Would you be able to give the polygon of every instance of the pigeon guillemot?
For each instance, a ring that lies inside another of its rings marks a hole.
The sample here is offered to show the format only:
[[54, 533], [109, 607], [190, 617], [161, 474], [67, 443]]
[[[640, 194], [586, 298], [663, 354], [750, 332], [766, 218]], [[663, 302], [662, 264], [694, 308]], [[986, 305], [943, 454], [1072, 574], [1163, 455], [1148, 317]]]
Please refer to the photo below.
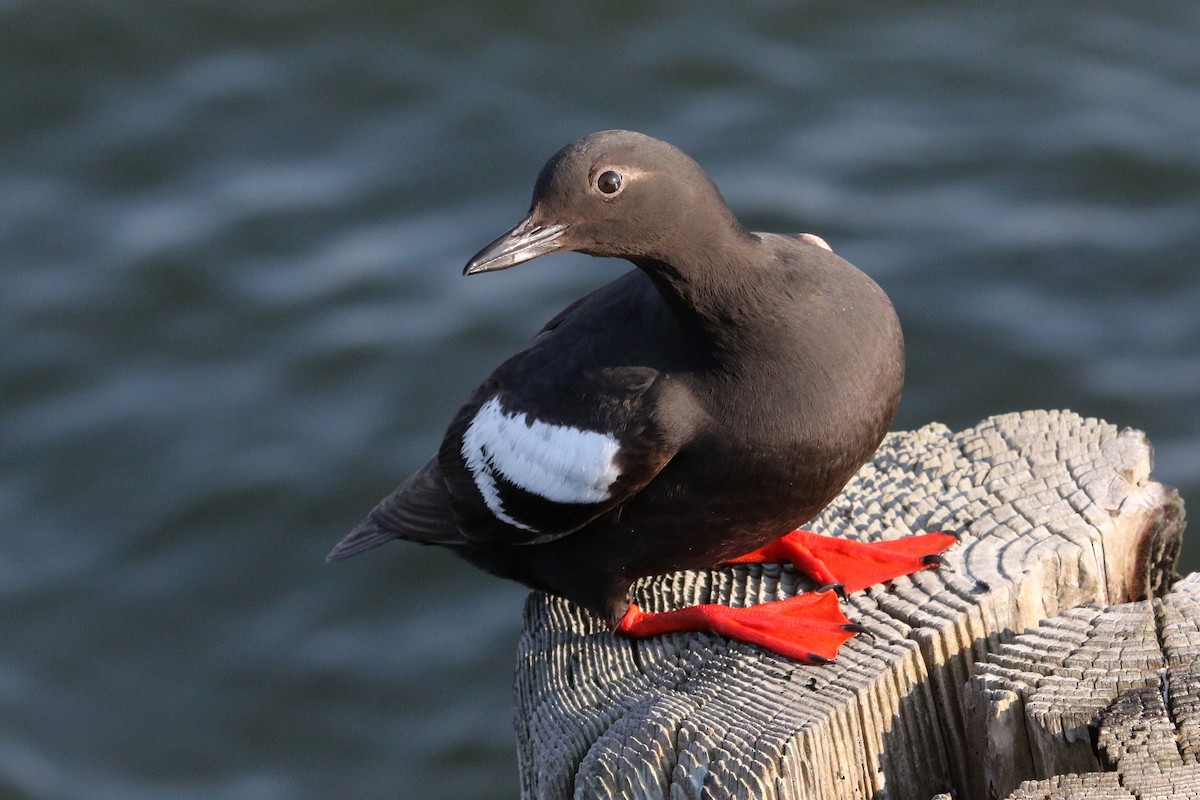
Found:
[[[467, 262], [465, 275], [505, 269], [536, 257], [566, 250], [627, 259], [637, 268], [569, 306], [484, 381], [453, 419], [438, 453], [377, 506], [328, 556], [339, 560], [396, 538], [447, 547], [486, 571], [568, 598], [606, 619], [619, 634], [642, 637], [668, 631], [709, 629], [811, 663], [824, 663], [860, 628], [842, 616], [836, 596], [938, 564], [954, 535], [933, 533], [865, 544], [794, 530], [829, 503], [878, 446], [894, 415], [903, 383], [904, 341], [891, 303], [878, 285], [814, 237], [749, 232], [740, 224], [709, 177], [691, 158], [665, 142], [629, 131], [605, 131], [583, 137], [554, 154], [537, 177], [529, 215]], [[747, 608], [705, 605], [650, 615], [630, 602], [631, 583], [639, 577], [745, 561], [788, 561], [833, 592], [819, 591]]]

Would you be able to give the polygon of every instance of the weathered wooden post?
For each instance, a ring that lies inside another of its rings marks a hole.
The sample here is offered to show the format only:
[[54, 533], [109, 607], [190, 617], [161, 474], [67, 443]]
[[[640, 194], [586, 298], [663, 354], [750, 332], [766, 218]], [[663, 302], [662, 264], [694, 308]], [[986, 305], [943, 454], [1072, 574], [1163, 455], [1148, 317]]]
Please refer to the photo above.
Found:
[[[957, 434], [940, 425], [892, 435], [840, 496], [808, 527], [826, 533], [872, 540], [943, 528], [964, 532], [961, 543], [947, 553], [951, 569], [925, 572], [851, 596], [845, 613], [874, 632], [848, 643], [832, 666], [805, 666], [755, 647], [704, 634], [675, 634], [637, 642], [616, 638], [597, 620], [566, 602], [535, 592], [528, 601], [517, 671], [517, 728], [523, 791], [526, 798], [878, 798], [925, 800], [953, 789], [960, 800], [1011, 796], [1023, 798], [1140, 797], [1129, 786], [1164, 787], [1200, 796], [1200, 578], [1192, 577], [1169, 593], [1184, 522], [1178, 493], [1149, 479], [1153, 453], [1143, 434], [1063, 411], [996, 416]], [[752, 565], [651, 579], [636, 587], [640, 606], [651, 611], [710, 601], [744, 606], [812, 589], [788, 567]]]

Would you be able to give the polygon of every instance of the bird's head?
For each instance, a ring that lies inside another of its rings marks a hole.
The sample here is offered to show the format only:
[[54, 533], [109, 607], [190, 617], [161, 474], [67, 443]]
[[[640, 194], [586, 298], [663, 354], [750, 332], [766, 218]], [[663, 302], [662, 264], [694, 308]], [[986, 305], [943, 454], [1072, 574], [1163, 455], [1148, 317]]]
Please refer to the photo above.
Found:
[[663, 252], [667, 231], [676, 248], [681, 241], [701, 247], [720, 225], [741, 228], [711, 180], [694, 160], [668, 143], [631, 131], [612, 130], [594, 133], [574, 141], [552, 156], [538, 175], [528, 216], [477, 254], [466, 264], [464, 275], [504, 269], [552, 252], [575, 251], [601, 256], [670, 261], [671, 252]]

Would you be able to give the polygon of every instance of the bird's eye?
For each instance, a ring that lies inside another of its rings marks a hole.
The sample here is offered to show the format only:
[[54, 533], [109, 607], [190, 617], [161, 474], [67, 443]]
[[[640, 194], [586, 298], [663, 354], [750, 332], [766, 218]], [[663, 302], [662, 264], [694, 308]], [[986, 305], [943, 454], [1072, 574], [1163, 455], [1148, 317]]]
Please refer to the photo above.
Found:
[[607, 170], [599, 175], [596, 180], [596, 188], [602, 193], [606, 195], [612, 195], [616, 193], [621, 189], [623, 178], [621, 174], [612, 170]]

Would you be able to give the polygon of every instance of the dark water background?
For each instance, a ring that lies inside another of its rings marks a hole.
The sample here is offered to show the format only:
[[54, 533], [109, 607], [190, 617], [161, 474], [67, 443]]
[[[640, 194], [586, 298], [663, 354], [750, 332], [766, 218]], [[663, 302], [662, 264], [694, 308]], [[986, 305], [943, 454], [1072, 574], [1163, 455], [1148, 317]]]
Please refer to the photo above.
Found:
[[[632, 3], [126, 2], [5, 2], [0, 15], [0, 798], [505, 798], [517, 792], [509, 687], [524, 590], [480, 575], [442, 552], [400, 545], [333, 568], [321, 562], [330, 546], [433, 449], [461, 397], [559, 307], [626, 268], [581, 256], [561, 256], [498, 275], [461, 279], [464, 260], [523, 214], [536, 170], [559, 145], [590, 130], [625, 126], [671, 140], [702, 162], [752, 229], [817, 232], [889, 291], [907, 330], [911, 366], [898, 429], [938, 420], [960, 429], [998, 411], [1061, 407], [1147, 430], [1158, 451], [1157, 474], [1200, 510], [1200, 3], [1151, 0], [1135, 3]], [[1185, 572], [1200, 567], [1194, 536], [1184, 547]]]

